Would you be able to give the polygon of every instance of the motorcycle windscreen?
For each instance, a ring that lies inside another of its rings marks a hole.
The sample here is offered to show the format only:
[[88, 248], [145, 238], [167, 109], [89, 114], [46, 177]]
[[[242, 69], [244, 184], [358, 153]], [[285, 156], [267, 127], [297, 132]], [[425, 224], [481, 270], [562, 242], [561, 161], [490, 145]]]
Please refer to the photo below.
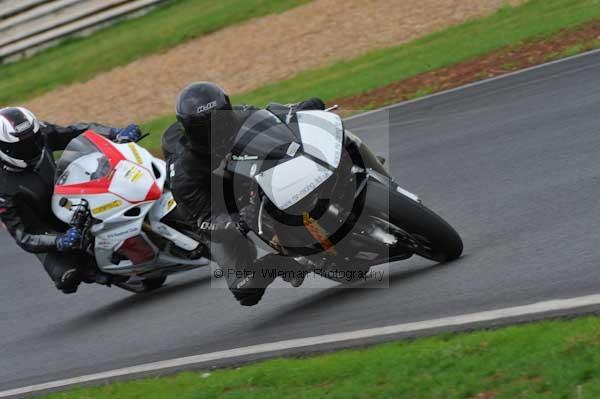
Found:
[[272, 203], [281, 210], [284, 210], [295, 204], [304, 198], [316, 189], [334, 173], [325, 167], [303, 156], [299, 156], [286, 162], [279, 164], [268, 170], [256, 175], [255, 179]]
[[79, 136], [71, 141], [66, 148], [57, 163], [56, 176], [56, 186], [68, 185], [85, 183], [105, 177], [110, 173], [111, 169], [108, 159], [96, 146], [83, 136]]
[[334, 168], [337, 168], [340, 162], [343, 145], [343, 126], [341, 118], [337, 115], [332, 113], [321, 111], [301, 111], [297, 113], [297, 119], [302, 141], [303, 152], [319, 159], [327, 163]]
[[296, 152], [300, 147], [300, 138], [285, 124], [276, 116], [270, 112], [265, 110], [257, 110], [247, 119], [238, 132], [232, 152], [232, 158], [234, 161], [239, 160], [274, 160], [289, 159], [294, 156]]

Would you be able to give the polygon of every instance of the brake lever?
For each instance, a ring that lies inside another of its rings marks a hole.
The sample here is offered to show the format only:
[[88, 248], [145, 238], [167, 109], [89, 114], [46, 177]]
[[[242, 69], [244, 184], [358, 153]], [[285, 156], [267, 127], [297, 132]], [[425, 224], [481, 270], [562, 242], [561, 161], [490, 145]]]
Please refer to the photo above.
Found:
[[146, 134], [141, 135], [137, 140], [133, 141], [127, 138], [123, 139], [116, 139], [114, 142], [118, 144], [136, 143], [140, 142], [141, 141], [150, 135], [150, 133], [146, 133]]
[[146, 133], [142, 135], [141, 135], [139, 139], [135, 141], [137, 143], [141, 141], [147, 137], [150, 136], [151, 133]]
[[59, 204], [61, 206], [68, 209], [69, 207], [76, 206], [70, 225], [77, 228], [81, 231], [82, 237], [80, 250], [89, 253], [93, 255], [93, 250], [91, 246], [93, 242], [93, 238], [91, 235], [91, 228], [93, 224], [93, 220], [89, 212], [89, 205], [87, 201], [82, 199], [80, 203], [75, 205], [71, 203], [68, 199], [62, 198]]

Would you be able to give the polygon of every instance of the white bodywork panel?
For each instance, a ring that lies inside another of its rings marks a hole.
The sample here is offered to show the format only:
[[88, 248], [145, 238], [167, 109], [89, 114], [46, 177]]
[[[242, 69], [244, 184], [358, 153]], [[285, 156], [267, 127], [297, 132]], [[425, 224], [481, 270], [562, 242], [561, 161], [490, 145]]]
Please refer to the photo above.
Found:
[[108, 191], [130, 202], [139, 202], [144, 201], [155, 181], [154, 177], [148, 169], [141, 167], [137, 164], [130, 161], [120, 161], [116, 168]]
[[332, 171], [303, 156], [299, 156], [257, 175], [255, 179], [272, 202], [280, 209], [285, 210], [299, 201], [314, 190], [322, 183], [334, 173]]
[[343, 126], [341, 118], [337, 115], [332, 113], [321, 111], [301, 111], [297, 113], [298, 121], [304, 152], [328, 163], [331, 167], [336, 168], [339, 166], [343, 144]]
[[189, 251], [195, 250], [200, 244], [200, 243], [165, 224], [161, 222], [161, 219], [171, 212], [176, 207], [176, 203], [172, 193], [168, 191], [163, 194], [160, 200], [156, 201], [148, 217], [152, 230], [160, 235], [176, 244], [179, 247]]
[[[257, 182], [274, 205], [283, 211], [295, 204], [313, 191], [333, 174], [333, 170], [339, 166], [343, 145], [343, 127], [341, 118], [337, 114], [321, 111], [299, 111], [297, 115], [299, 128], [303, 147], [303, 153], [311, 156], [329, 165], [331, 170], [324, 166], [304, 155], [300, 155], [290, 160], [280, 164], [255, 176]], [[294, 149], [293, 154], [297, 154]]]

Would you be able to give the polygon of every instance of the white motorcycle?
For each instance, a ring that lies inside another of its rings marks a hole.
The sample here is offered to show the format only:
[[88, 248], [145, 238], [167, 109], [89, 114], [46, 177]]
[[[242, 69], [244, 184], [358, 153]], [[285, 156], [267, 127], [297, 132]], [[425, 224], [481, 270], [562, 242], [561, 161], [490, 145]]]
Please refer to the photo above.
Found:
[[70, 142], [57, 163], [55, 186], [51, 209], [60, 220], [70, 225], [80, 227], [84, 232], [84, 247], [95, 259], [98, 269], [105, 275], [110, 276], [109, 282], [133, 292], [144, 292], [156, 289], [163, 285], [167, 275], [209, 265], [205, 249], [189, 224], [177, 216], [176, 203], [171, 192], [165, 186], [167, 174], [165, 162], [155, 157], [136, 143], [115, 144], [91, 130]]

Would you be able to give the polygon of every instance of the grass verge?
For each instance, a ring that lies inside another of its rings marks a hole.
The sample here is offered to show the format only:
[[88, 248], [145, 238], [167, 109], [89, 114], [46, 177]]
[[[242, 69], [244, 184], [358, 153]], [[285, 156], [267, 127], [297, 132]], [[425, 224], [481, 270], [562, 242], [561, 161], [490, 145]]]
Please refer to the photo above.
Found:
[[600, 17], [600, 0], [531, 0], [520, 6], [514, 7], [506, 6], [490, 16], [455, 26], [403, 45], [371, 52], [353, 60], [338, 62], [326, 68], [302, 73], [289, 80], [264, 87], [237, 97], [244, 102], [260, 104], [270, 101], [275, 94], [280, 101], [295, 101], [311, 95], [318, 95], [327, 99], [350, 96], [419, 74], [475, 58], [506, 46], [516, 45], [530, 39], [547, 37], [563, 29], [576, 26]]
[[45, 399], [73, 399], [78, 398], [101, 399], [126, 398], [163, 399], [176, 397], [181, 399], [202, 398], [376, 398], [446, 399], [451, 398], [478, 399], [551, 398], [600, 398], [600, 317], [587, 317], [568, 321], [549, 321], [480, 332], [443, 335], [429, 338], [385, 344], [361, 350], [347, 350], [327, 355], [300, 359], [281, 359], [268, 361], [235, 369], [204, 373], [187, 372], [167, 377], [116, 383], [98, 387], [78, 389], [68, 392], [49, 395]]
[[188, 40], [258, 16], [281, 12], [309, 1], [307, 0], [174, 0], [139, 18], [127, 20], [84, 38], [68, 39], [56, 46], [24, 60], [9, 64], [0, 65], [0, 106], [20, 102], [63, 85], [87, 80], [99, 73], [131, 62], [141, 57], [167, 49]]
[[353, 96], [331, 100], [349, 110], [363, 110], [382, 107], [389, 104], [421, 97], [428, 94], [454, 88], [480, 80], [494, 77], [520, 70], [554, 60], [571, 56], [594, 49], [600, 48], [600, 18], [571, 29], [563, 29], [558, 33], [546, 38], [531, 40], [517, 46], [507, 46], [474, 59], [424, 73], [368, 91]]
[[[349, 61], [341, 61], [324, 68], [303, 72], [288, 80], [269, 85], [253, 91], [234, 95], [233, 100], [262, 106], [272, 100], [280, 102], [292, 102], [316, 95], [326, 100], [350, 97], [366, 92], [428, 72], [434, 71], [483, 56], [508, 46], [525, 46], [528, 41], [546, 39], [565, 29], [570, 29], [600, 18], [600, 0], [531, 0], [517, 7], [506, 6], [490, 16], [455, 26], [402, 45], [375, 51]], [[153, 132], [162, 132], [174, 118], [169, 115], [147, 122], [143, 128]], [[416, 97], [433, 92], [436, 88], [425, 86], [416, 89], [412, 95]], [[159, 143], [159, 134], [155, 134], [146, 144], [155, 148]], [[554, 54], [555, 58], [568, 55], [583, 49], [573, 46], [568, 54]]]

